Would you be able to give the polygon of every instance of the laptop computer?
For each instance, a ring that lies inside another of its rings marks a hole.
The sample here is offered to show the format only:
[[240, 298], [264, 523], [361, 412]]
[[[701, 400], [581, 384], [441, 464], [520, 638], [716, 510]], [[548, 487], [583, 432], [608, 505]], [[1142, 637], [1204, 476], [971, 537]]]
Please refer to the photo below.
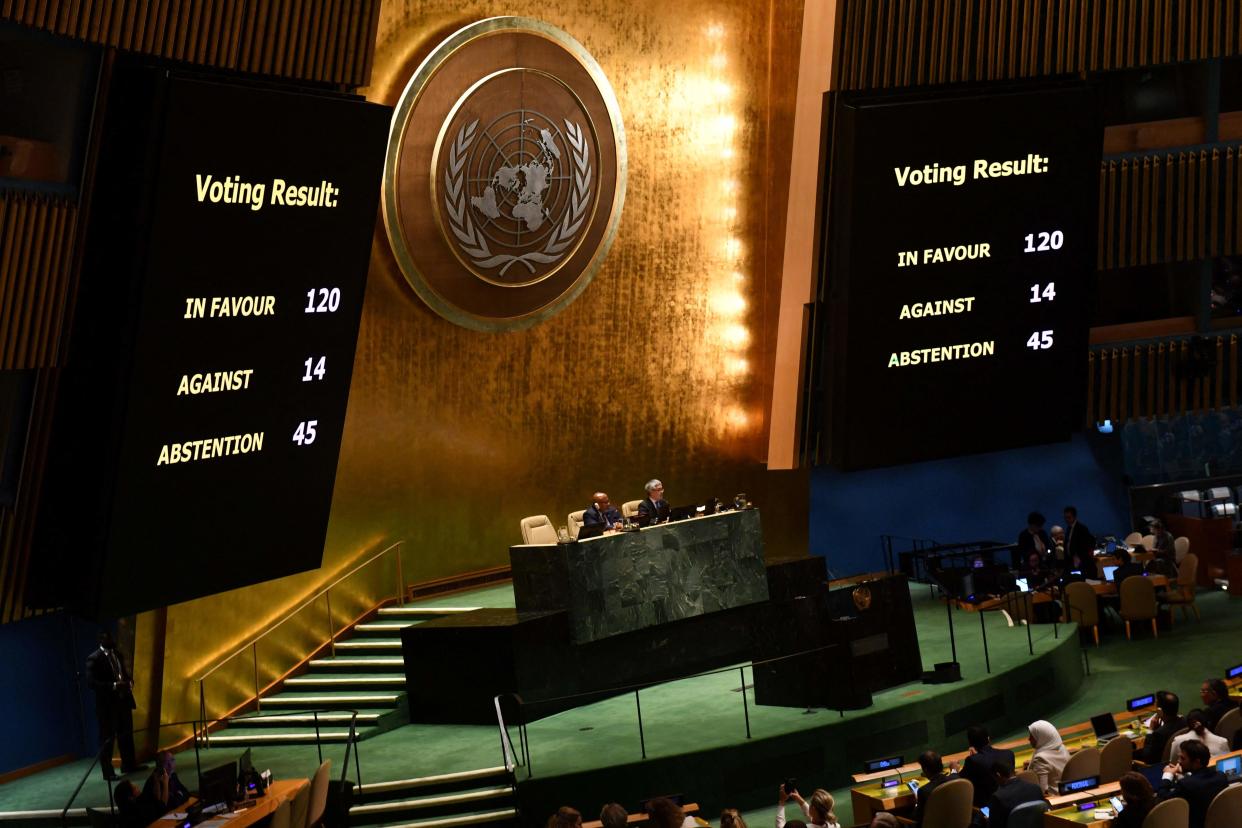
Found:
[[1030, 592], [1030, 586], [1027, 578], [1017, 578], [1015, 582], [1018, 591], [1025, 593]]
[[1219, 760], [1216, 765], [1216, 769], [1227, 777], [1230, 782], [1238, 781], [1242, 774], [1242, 755], [1234, 755]]
[[675, 521], [684, 520], [689, 518], [695, 516], [697, 507], [692, 505], [690, 506], [682, 506], [671, 509], [668, 517], [668, 521]]
[[577, 539], [578, 541], [594, 538], [601, 536], [607, 527], [603, 524], [592, 524], [588, 525], [584, 524], [578, 531]]
[[1118, 736], [1118, 729], [1114, 717], [1111, 713], [1104, 713], [1091, 718], [1091, 724], [1097, 739], [1101, 742], [1106, 742], [1110, 741]]
[[1114, 575], [1119, 567], [1115, 565], [1103, 566], [1102, 572], [1104, 581], [1109, 582], [1114, 581]]

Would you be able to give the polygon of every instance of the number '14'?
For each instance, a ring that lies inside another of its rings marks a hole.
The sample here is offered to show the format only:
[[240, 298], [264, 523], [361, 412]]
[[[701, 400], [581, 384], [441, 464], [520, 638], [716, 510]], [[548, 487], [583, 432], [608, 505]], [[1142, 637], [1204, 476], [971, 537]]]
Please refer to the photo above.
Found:
[[303, 382], [308, 382], [314, 379], [324, 380], [326, 372], [326, 356], [321, 356], [317, 361], [312, 357], [306, 359], [304, 363], [305, 367], [305, 373], [302, 379]]
[[1045, 301], [1053, 301], [1056, 295], [1055, 288], [1055, 282], [1050, 282], [1045, 286], [1041, 287], [1038, 283], [1030, 287], [1031, 294], [1030, 303], [1039, 303]]

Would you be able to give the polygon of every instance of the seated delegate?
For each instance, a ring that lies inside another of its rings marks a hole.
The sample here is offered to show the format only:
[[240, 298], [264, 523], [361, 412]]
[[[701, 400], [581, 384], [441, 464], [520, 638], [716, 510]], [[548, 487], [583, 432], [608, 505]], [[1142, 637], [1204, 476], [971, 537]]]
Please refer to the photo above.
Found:
[[1188, 740], [1180, 746], [1177, 761], [1166, 766], [1162, 777], [1163, 781], [1158, 794], [1160, 801], [1175, 798], [1185, 799], [1189, 806], [1189, 828], [1204, 828], [1208, 808], [1214, 797], [1229, 785], [1227, 778], [1214, 767], [1208, 767], [1209, 753], [1207, 747], [1197, 740]]
[[648, 523], [658, 518], [667, 517], [669, 507], [667, 502], [664, 498], [664, 488], [662, 482], [657, 479], [652, 479], [645, 484], [646, 497], [639, 504], [638, 513], [642, 518], [644, 523]]
[[1028, 727], [1030, 745], [1034, 748], [1034, 753], [1027, 764], [1027, 769], [1035, 773], [1039, 780], [1040, 787], [1047, 795], [1056, 795], [1062, 772], [1070, 757], [1070, 753], [1064, 745], [1061, 737], [1054, 725], [1044, 720], [1038, 720]]
[[608, 494], [602, 491], [594, 493], [592, 506], [584, 511], [583, 516], [584, 526], [602, 525], [609, 529], [619, 529], [623, 526], [621, 513], [612, 505]]
[[970, 781], [974, 787], [974, 805], [979, 806], [985, 805], [994, 792], [997, 784], [992, 767], [998, 762], [1006, 763], [1012, 772], [1016, 761], [1013, 751], [994, 747], [991, 743], [988, 731], [980, 726], [973, 726], [967, 729], [967, 739], [969, 746], [969, 753], [961, 767], [960, 776]]

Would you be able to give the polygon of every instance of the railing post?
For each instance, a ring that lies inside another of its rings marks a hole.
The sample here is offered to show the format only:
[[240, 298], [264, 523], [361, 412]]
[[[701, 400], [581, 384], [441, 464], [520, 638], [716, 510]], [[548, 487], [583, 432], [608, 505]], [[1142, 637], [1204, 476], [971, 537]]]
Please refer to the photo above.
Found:
[[740, 688], [740, 692], [742, 696], [744, 712], [746, 735], [747, 740], [751, 738], [751, 731], [749, 722], [748, 705], [746, 697], [746, 686], [744, 670], [744, 666], [739, 666], [739, 673], [741, 681]]
[[319, 763], [322, 764], [323, 760], [322, 751], [322, 745], [319, 726], [318, 710], [313, 710], [314, 724], [317, 750]]
[[256, 703], [256, 712], [261, 712], [261, 702], [259, 684], [257, 653], [257, 639], [252, 645], [253, 674], [254, 676], [254, 684]]
[[406, 588], [403, 572], [402, 549], [402, 544], [399, 540], [396, 545], [396, 563], [398, 587], [397, 598], [397, 605], [401, 606], [405, 604]]
[[642, 720], [641, 705], [639, 695], [639, 690], [635, 689], [634, 693], [635, 697], [636, 706], [640, 739], [640, 747], [643, 760], [647, 758], [645, 747], [645, 739]]
[[[207, 725], [207, 718], [205, 702], [205, 690], [204, 685], [205, 679], [200, 679], [198, 683], [199, 684], [200, 706], [200, 715], [199, 717], [202, 722], [203, 728], [202, 738], [205, 746], [209, 748], [209, 729]], [[196, 744], [196, 752], [197, 750], [197, 742]]]
[[332, 614], [330, 600], [330, 587], [324, 592], [326, 605], [330, 653], [332, 657], [335, 657], [335, 646], [334, 625], [332, 619]]

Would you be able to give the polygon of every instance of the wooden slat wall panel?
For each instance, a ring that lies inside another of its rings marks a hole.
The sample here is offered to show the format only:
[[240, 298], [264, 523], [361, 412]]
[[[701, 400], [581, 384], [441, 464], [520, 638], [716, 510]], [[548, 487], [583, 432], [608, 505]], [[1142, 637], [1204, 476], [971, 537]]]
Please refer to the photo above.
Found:
[[1188, 152], [1157, 154], [1107, 161], [1101, 166], [1098, 250], [1098, 267], [1103, 270], [1235, 255], [1242, 251], [1242, 212], [1237, 205], [1242, 193], [1242, 145]]
[[833, 78], [834, 90], [871, 89], [971, 81], [1000, 80], [1087, 71], [1103, 71], [1242, 54], [1242, 34], [1236, 0], [840, 0], [840, 31]]
[[69, 279], [69, 271], [76, 231], [77, 207], [72, 203], [40, 196], [14, 193], [0, 193], [0, 370], [19, 370], [51, 367], [54, 363], [57, 344], [60, 337]]
[[[1116, 423], [1135, 418], [1208, 411], [1237, 405], [1237, 393], [1239, 366], [1237, 334], [1204, 337], [1197, 346], [1203, 361], [1195, 362], [1191, 356], [1196, 347], [1190, 339], [1097, 348], [1088, 353], [1086, 425], [1110, 419]], [[1195, 364], [1201, 369], [1193, 373], [1187, 369]]]
[[[380, 0], [78, 0], [0, 0], [0, 19], [104, 45], [202, 65], [350, 87], [364, 86], [369, 82]], [[884, 63], [894, 65], [907, 61], [895, 49]]]

